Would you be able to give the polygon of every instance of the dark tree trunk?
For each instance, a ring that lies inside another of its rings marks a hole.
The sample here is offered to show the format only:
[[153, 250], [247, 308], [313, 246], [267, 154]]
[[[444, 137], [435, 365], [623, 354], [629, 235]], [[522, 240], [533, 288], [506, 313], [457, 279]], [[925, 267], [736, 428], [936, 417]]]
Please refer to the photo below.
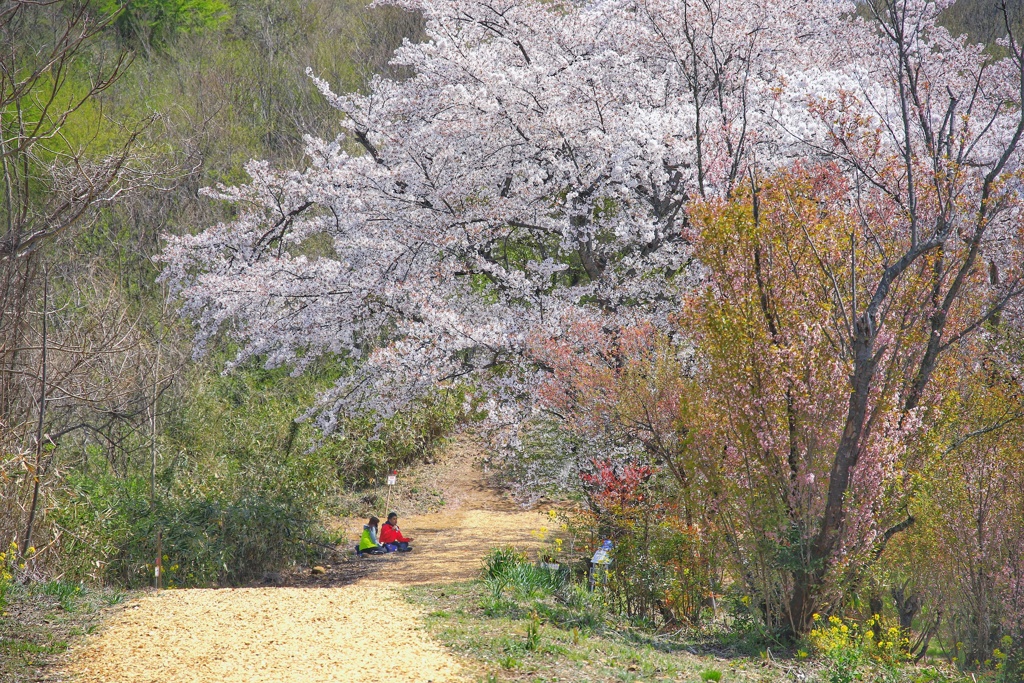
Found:
[[920, 611], [922, 606], [922, 600], [920, 595], [914, 592], [908, 591], [908, 584], [905, 583], [901, 586], [895, 586], [890, 590], [894, 601], [899, 621], [900, 628], [904, 630], [909, 630], [912, 626], [914, 619]]
[[812, 616], [819, 608], [819, 593], [830, 558], [839, 541], [845, 515], [844, 498], [850, 486], [852, 471], [859, 459], [861, 444], [866, 431], [870, 390], [881, 351], [874, 350], [876, 323], [870, 309], [856, 321], [856, 335], [854, 341], [854, 364], [848, 410], [843, 432], [831, 468], [826, 505], [819, 531], [810, 548], [808, 568], [794, 574], [794, 587], [789, 602], [789, 614], [793, 636], [801, 635], [810, 630], [813, 622]]

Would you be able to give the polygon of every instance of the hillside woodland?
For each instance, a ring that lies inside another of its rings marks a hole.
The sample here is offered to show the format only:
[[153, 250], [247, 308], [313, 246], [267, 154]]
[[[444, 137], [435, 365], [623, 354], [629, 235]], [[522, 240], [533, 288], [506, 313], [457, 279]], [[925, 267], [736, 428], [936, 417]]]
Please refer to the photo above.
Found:
[[491, 470], [520, 502], [558, 501], [563, 532], [544, 559], [577, 566], [607, 537], [616, 563], [603, 595], [618, 622], [746, 652], [768, 648], [821, 658], [823, 675], [837, 681], [860, 667], [882, 681], [922, 675], [916, 666], [943, 661], [944, 673], [1018, 682], [1024, 674], [1024, 475], [1022, 157], [1024, 132], [1024, 10], [1018, 2], [885, 0], [841, 7], [833, 2], [544, 2], [396, 1], [367, 7], [359, 0], [0, 0], [0, 550], [0, 611], [33, 581], [136, 588], [151, 584], [159, 544], [165, 582], [179, 587], [244, 585], [289, 565], [310, 563], [341, 541], [323, 523], [332, 515], [364, 512], [350, 502], [390, 470], [420, 462], [460, 429], [489, 440]]
[[220, 373], [233, 352], [227, 340], [205, 359], [193, 358], [189, 325], [177, 316], [155, 260], [164, 237], [221, 221], [231, 210], [198, 195], [198, 188], [243, 180], [243, 164], [253, 157], [298, 164], [304, 134], [333, 135], [337, 120], [304, 72], [309, 65], [350, 89], [359, 89], [376, 73], [399, 75], [387, 63], [393, 47], [421, 30], [416, 16], [393, 9], [366, 10], [361, 4], [156, 2], [118, 3], [3, 3], [3, 24], [4, 263], [2, 415], [4, 450], [0, 531], [4, 543], [35, 548], [34, 572], [137, 586], [151, 580], [156, 528], [168, 529], [162, 543], [178, 568], [168, 579], [187, 585], [242, 581], [309, 551], [297, 538], [312, 532], [337, 486], [358, 486], [388, 467], [419, 457], [453, 422], [447, 404], [401, 416], [379, 440], [370, 426], [353, 424], [347, 435], [323, 442], [308, 426], [295, 422], [320, 389], [346, 371], [343, 361], [325, 361], [301, 379], [251, 363], [226, 376]]

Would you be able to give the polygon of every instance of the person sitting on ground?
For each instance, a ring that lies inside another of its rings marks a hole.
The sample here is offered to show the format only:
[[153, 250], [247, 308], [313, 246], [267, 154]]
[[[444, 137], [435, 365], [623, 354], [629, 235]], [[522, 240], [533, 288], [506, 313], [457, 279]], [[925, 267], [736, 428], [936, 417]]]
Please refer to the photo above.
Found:
[[398, 526], [398, 517], [396, 512], [390, 512], [386, 522], [381, 529], [380, 534], [380, 540], [385, 546], [389, 552], [396, 550], [400, 552], [407, 552], [413, 549], [408, 545], [413, 539], [404, 536]]
[[379, 555], [383, 554], [387, 551], [378, 540], [378, 530], [379, 520], [376, 516], [371, 516], [367, 525], [364, 525], [362, 535], [356, 549], [359, 556], [364, 554]]

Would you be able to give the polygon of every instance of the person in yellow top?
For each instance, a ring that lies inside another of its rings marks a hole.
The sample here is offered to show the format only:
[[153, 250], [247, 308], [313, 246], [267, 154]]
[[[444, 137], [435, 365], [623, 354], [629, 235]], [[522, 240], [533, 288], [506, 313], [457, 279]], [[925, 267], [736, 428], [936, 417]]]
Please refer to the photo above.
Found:
[[364, 526], [360, 541], [356, 548], [357, 554], [360, 558], [363, 554], [378, 555], [384, 554], [386, 551], [378, 540], [378, 534], [379, 520], [376, 516], [371, 516], [367, 525]]

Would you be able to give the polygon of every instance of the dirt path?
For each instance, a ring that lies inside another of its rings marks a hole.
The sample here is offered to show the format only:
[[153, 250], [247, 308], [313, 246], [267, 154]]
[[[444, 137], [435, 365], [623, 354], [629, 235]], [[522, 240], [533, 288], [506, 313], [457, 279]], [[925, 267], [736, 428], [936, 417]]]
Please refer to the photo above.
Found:
[[[519, 510], [482, 485], [470, 445], [456, 445], [447, 464], [442, 479], [448, 503], [442, 512], [401, 519], [402, 530], [414, 539], [415, 552], [334, 564], [323, 575], [304, 577], [301, 587], [266, 587], [216, 590], [170, 590], [134, 601], [110, 619], [106, 627], [73, 652], [66, 674], [79, 683], [317, 682], [373, 683], [397, 681], [415, 683], [472, 680], [456, 657], [436, 644], [422, 626], [421, 614], [398, 595], [402, 585], [463, 581], [479, 574], [481, 557], [492, 547], [509, 543], [525, 547], [536, 543], [533, 533], [546, 522], [541, 514]], [[385, 637], [388, 649], [402, 653], [397, 658], [379, 656]], [[347, 521], [353, 540], [362, 521]]]

